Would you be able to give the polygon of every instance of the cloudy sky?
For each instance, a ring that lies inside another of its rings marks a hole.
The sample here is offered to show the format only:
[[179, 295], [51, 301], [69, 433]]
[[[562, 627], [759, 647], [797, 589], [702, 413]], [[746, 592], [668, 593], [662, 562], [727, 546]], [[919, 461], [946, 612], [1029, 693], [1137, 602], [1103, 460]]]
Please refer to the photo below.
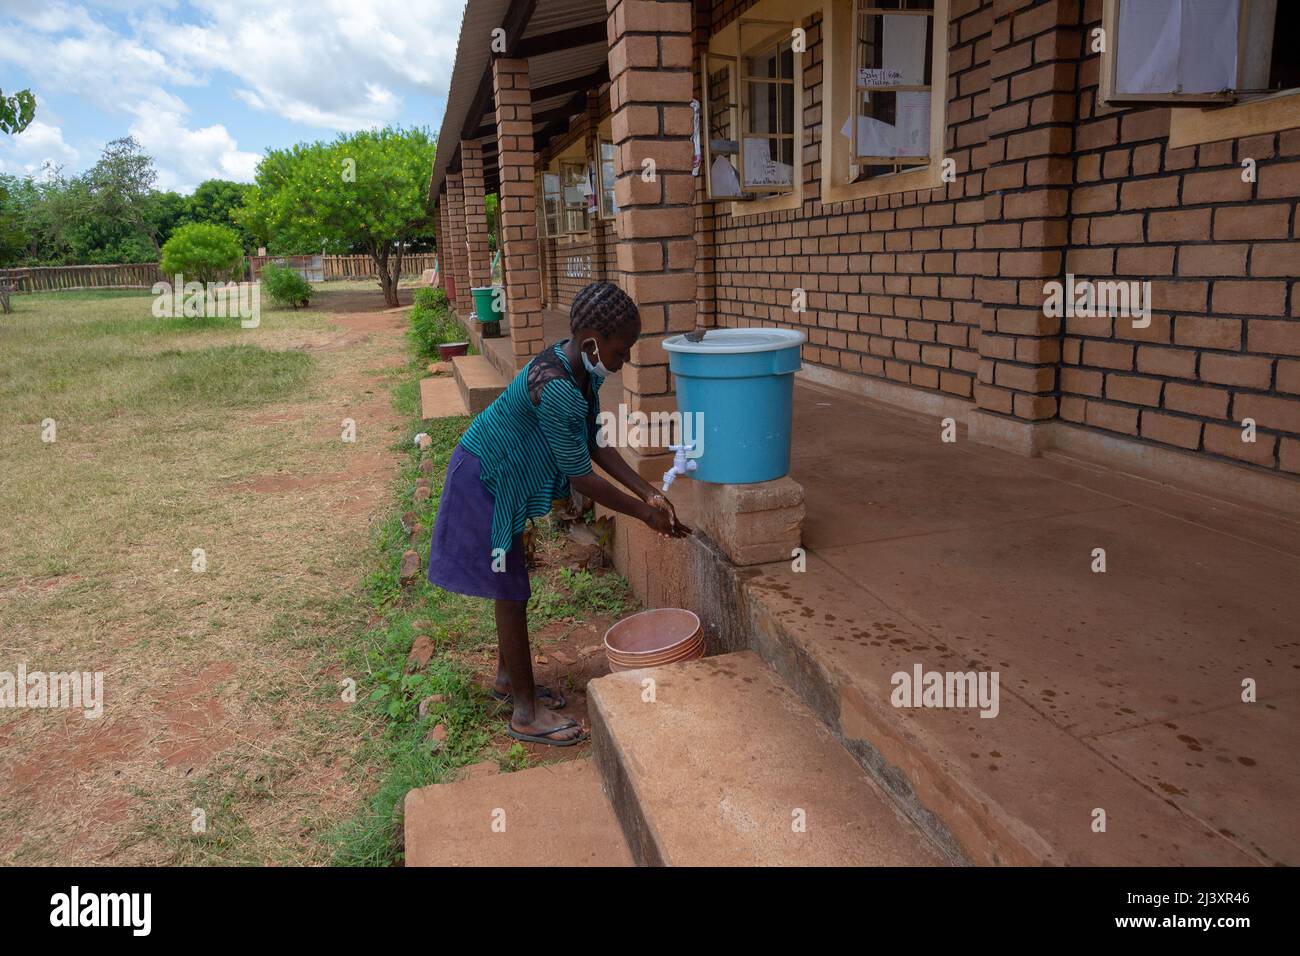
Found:
[[38, 173], [46, 159], [62, 165], [69, 175], [92, 166], [106, 142], [133, 134], [156, 160], [160, 188], [187, 192], [208, 177], [250, 182], [264, 150], [390, 123], [438, 129], [444, 105], [465, 0], [0, 0], [0, 89], [7, 95], [28, 87], [37, 96], [37, 119], [22, 135], [0, 137], [0, 173]]

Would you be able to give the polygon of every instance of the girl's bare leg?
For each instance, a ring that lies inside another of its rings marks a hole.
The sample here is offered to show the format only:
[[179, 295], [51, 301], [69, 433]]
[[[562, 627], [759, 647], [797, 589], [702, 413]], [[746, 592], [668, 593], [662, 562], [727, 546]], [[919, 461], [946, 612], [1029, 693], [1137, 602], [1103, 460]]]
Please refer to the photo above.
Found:
[[[511, 723], [515, 730], [523, 733], [542, 734], [564, 723], [567, 719], [537, 702], [527, 625], [527, 601], [495, 600], [495, 612], [499, 645], [499, 668], [503, 663], [513, 698], [513, 712]], [[569, 739], [582, 733], [580, 728], [573, 727], [553, 735], [553, 739]]]

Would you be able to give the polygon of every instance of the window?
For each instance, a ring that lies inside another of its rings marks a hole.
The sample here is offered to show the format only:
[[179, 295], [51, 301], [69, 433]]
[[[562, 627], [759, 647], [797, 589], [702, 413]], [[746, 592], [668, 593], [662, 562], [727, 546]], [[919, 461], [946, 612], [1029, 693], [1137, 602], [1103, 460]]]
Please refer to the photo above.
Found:
[[802, 99], [803, 51], [794, 42], [803, 18], [816, 7], [793, 11], [791, 0], [761, 0], [711, 39], [709, 49], [701, 58], [701, 86], [703, 90], [701, 150], [708, 198], [747, 204], [733, 207], [732, 215], [743, 215], [777, 209], [798, 208], [802, 194], [801, 158], [803, 134]]
[[857, 182], [930, 164], [931, 141], [930, 131], [934, 32], [934, 0], [855, 0], [852, 67], [853, 115], [838, 132], [850, 140], [849, 182]]
[[1101, 96], [1106, 103], [1230, 104], [1300, 87], [1300, 61], [1287, 37], [1294, 39], [1300, 26], [1300, 14], [1295, 3], [1284, 0], [1107, 0], [1103, 13]]
[[599, 175], [599, 185], [601, 197], [600, 208], [600, 218], [611, 220], [615, 219], [617, 212], [617, 207], [614, 192], [616, 178], [615, 147], [611, 142], [600, 140], [599, 145], [600, 158]]
[[741, 20], [740, 25], [741, 50], [747, 51], [742, 59], [742, 87], [741, 110], [743, 130], [739, 175], [742, 192], [751, 193], [787, 192], [792, 189], [795, 176], [795, 101], [794, 56], [792, 49], [792, 29], [790, 24]]
[[586, 164], [580, 161], [561, 161], [559, 165], [559, 177], [562, 194], [561, 212], [562, 216], [561, 234], [571, 235], [589, 232], [588, 205], [588, 193], [590, 189]]
[[545, 171], [541, 176], [541, 202], [543, 217], [544, 234], [550, 238], [555, 238], [563, 234], [561, 211], [562, 200], [559, 174]]
[[940, 186], [943, 181], [943, 152], [947, 88], [948, 0], [827, 0], [823, 18], [824, 130], [821, 202], [832, 203]]

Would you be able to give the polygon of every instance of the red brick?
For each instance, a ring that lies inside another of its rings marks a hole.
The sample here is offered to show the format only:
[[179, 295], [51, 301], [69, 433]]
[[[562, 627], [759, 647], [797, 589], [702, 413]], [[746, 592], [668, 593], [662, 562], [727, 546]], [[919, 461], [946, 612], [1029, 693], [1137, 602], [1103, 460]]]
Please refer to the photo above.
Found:
[[[1213, 236], [1217, 240], [1252, 239], [1279, 239], [1287, 237], [1291, 208], [1289, 204], [1268, 204], [1225, 207], [1214, 210]], [[1196, 213], [1208, 213], [1208, 210], [1197, 210]]]
[[1246, 245], [1199, 244], [1182, 246], [1178, 258], [1178, 275], [1183, 276], [1244, 276], [1246, 272], [1246, 258], [1248, 249]]
[[1148, 227], [1149, 238], [1153, 241], [1201, 240], [1208, 237], [1211, 226], [1211, 209], [1200, 209], [1171, 212], [1151, 212]]
[[1134, 376], [1112, 374], [1106, 375], [1105, 397], [1114, 401], [1145, 405], [1158, 406], [1163, 384], [1161, 380]]
[[1188, 173], [1184, 178], [1182, 197], [1183, 203], [1187, 205], [1244, 201], [1251, 199], [1253, 184], [1242, 180], [1241, 169], [1232, 169], [1209, 172]]
[[1231, 314], [1264, 315], [1282, 315], [1285, 308], [1286, 284], [1282, 282], [1248, 281], [1231, 281], [1225, 280], [1214, 283], [1212, 302], [1212, 311]]
[[1270, 385], [1272, 374], [1272, 363], [1270, 359], [1252, 356], [1227, 355], [1209, 352], [1201, 356], [1200, 377], [1203, 381], [1219, 384], [1233, 385], [1264, 389]]
[[1288, 321], [1253, 320], [1248, 323], [1247, 336], [1247, 347], [1250, 352], [1272, 354], [1300, 355], [1300, 322], [1293, 319]]
[[1237, 394], [1233, 407], [1233, 416], [1239, 422], [1247, 418], [1253, 418], [1258, 426], [1300, 435], [1300, 398], [1292, 398], [1247, 394]]
[[1243, 430], [1239, 427], [1212, 424], [1207, 422], [1204, 429], [1204, 442], [1206, 451], [1269, 467], [1273, 466], [1277, 437], [1256, 431], [1256, 441], [1252, 443], [1242, 441]]
[[1195, 415], [1222, 419], [1227, 417], [1229, 392], [1222, 390], [1168, 382], [1164, 391], [1164, 403], [1166, 408]]
[[1199, 447], [1202, 423], [1194, 419], [1164, 414], [1150, 410], [1144, 410], [1141, 415], [1141, 433], [1142, 437], [1188, 449], [1195, 450]]
[[1085, 423], [1090, 426], [1133, 435], [1137, 435], [1139, 409], [1129, 407], [1089, 401], [1086, 408]]

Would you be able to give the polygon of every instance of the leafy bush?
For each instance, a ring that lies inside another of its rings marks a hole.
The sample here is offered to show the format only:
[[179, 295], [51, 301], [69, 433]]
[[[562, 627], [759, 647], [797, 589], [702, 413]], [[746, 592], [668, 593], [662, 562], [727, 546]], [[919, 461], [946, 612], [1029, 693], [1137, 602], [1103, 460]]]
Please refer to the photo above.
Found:
[[445, 294], [441, 289], [424, 288], [417, 291], [414, 297], [414, 306], [411, 312], [412, 333], [422, 355], [431, 355], [437, 352], [437, 345], [466, 340], [465, 332], [453, 314]]
[[296, 271], [287, 267], [271, 263], [261, 270], [260, 277], [262, 286], [274, 302], [281, 306], [291, 306], [295, 309], [299, 307], [308, 305], [314, 291], [310, 284]]
[[450, 311], [450, 303], [445, 291], [440, 288], [423, 287], [416, 290], [413, 301], [416, 306], [422, 306], [433, 309]]
[[196, 223], [178, 227], [163, 246], [161, 252], [161, 268], [165, 276], [183, 275], [186, 281], [211, 282], [238, 280], [243, 274], [243, 256], [239, 235], [233, 230], [220, 225]]

